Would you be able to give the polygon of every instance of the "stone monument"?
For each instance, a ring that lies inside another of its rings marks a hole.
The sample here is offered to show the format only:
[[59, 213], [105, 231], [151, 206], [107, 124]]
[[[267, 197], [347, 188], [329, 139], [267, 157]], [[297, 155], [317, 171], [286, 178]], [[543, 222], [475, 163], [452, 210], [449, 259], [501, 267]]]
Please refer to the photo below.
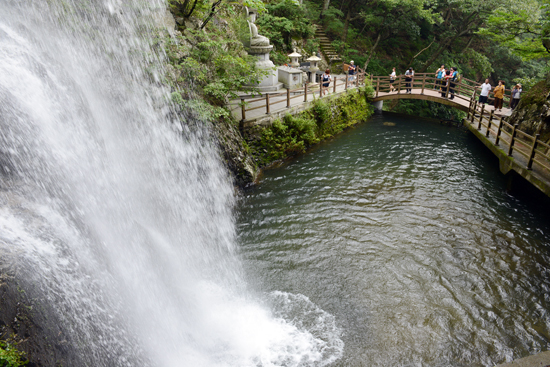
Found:
[[[261, 92], [272, 92], [277, 91], [282, 88], [283, 84], [278, 81], [277, 71], [275, 70], [275, 66], [269, 58], [269, 55], [273, 47], [267, 37], [258, 34], [257, 26], [248, 19], [248, 23], [250, 32], [250, 44], [248, 48], [248, 53], [258, 58], [256, 63], [256, 67], [261, 70], [265, 70], [269, 73], [261, 80], [259, 84], [254, 86]], [[249, 18], [255, 20], [256, 15], [254, 11], [249, 10], [248, 12]]]

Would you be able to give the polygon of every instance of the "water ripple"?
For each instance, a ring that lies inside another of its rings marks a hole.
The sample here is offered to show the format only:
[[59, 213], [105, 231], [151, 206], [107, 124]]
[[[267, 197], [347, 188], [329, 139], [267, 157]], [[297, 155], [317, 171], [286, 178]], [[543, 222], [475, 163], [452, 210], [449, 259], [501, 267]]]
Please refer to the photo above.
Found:
[[[550, 299], [549, 214], [504, 193], [505, 181], [483, 147], [463, 131], [419, 120], [384, 116], [376, 118], [280, 168], [266, 172], [262, 185], [246, 194], [240, 208], [239, 231], [241, 250], [252, 277], [261, 288], [306, 295], [314, 303], [334, 316], [344, 332], [344, 356], [331, 366], [489, 366], [547, 349], [550, 332], [549, 305]], [[385, 126], [382, 122], [391, 119], [395, 126]]]

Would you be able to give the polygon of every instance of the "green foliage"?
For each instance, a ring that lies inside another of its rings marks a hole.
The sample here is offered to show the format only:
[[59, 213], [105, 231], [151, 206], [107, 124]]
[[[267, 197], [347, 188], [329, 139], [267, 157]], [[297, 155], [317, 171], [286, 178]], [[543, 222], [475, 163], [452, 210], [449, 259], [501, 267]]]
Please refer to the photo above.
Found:
[[202, 0], [168, 0], [169, 7], [174, 14], [182, 16], [188, 18], [192, 15], [197, 8], [201, 8], [208, 4], [208, 1]]
[[464, 52], [463, 56], [467, 58], [471, 63], [471, 69], [468, 74], [472, 76], [471, 78], [475, 78], [475, 76], [479, 75], [481, 79], [487, 78], [494, 70], [490, 61], [488, 57], [485, 55], [470, 48]]
[[513, 80], [514, 84], [520, 84], [522, 87], [523, 92], [530, 90], [533, 86], [539, 82], [539, 79], [535, 78], [528, 77], [524, 77], [522, 78], [514, 78]]
[[265, 3], [261, 0], [243, 0], [243, 5], [249, 8], [256, 9], [258, 12], [258, 16], [262, 16], [267, 10]]
[[265, 14], [256, 21], [261, 34], [269, 38], [272, 44], [280, 51], [291, 51], [290, 47], [292, 38], [302, 38], [306, 39], [312, 37], [316, 33], [311, 23], [306, 17], [304, 7], [291, 0], [281, 0], [281, 1], [269, 4], [267, 7], [269, 14]]
[[[240, 41], [214, 32], [205, 32], [186, 30], [186, 36], [179, 36], [175, 39], [169, 38], [166, 48], [168, 57], [172, 65], [178, 72], [180, 76], [176, 81], [178, 92], [172, 94], [172, 101], [180, 105], [186, 98], [183, 92], [186, 88], [186, 84], [192, 84], [214, 105], [220, 106], [224, 105], [227, 98], [237, 98], [236, 92], [242, 90], [252, 90], [266, 72], [255, 69], [255, 58], [244, 53], [244, 46]], [[193, 44], [193, 47], [189, 48], [188, 44]]]
[[316, 39], [307, 39], [305, 43], [304, 48], [308, 55], [315, 55], [319, 49], [320, 48], [320, 44], [318, 40]]
[[11, 344], [4, 341], [0, 341], [0, 367], [16, 367], [25, 366], [29, 362], [25, 360], [25, 353], [18, 350]]
[[546, 98], [550, 92], [550, 81], [544, 80], [539, 82], [532, 86], [528, 92], [523, 94], [521, 98], [522, 98], [522, 105], [533, 105], [542, 106], [546, 102]]
[[543, 35], [544, 31], [547, 27], [548, 19], [547, 15], [543, 9], [543, 4], [537, 0], [523, 0], [525, 1], [507, 3], [502, 6], [496, 8], [487, 19], [486, 26], [478, 31], [479, 35], [487, 36], [494, 41], [508, 48], [513, 52], [525, 60], [535, 59], [543, 57], [549, 57], [548, 51], [543, 45]]
[[396, 100], [393, 106], [390, 104], [383, 106], [393, 112], [426, 118], [433, 118], [445, 120], [461, 120], [466, 117], [465, 113], [454, 108], [450, 107], [434, 102], [419, 100], [403, 100]]
[[308, 148], [322, 140], [326, 139], [337, 134], [346, 128], [365, 120], [373, 113], [370, 104], [372, 96], [372, 87], [370, 90], [364, 89], [360, 91], [354, 90], [334, 98], [315, 99], [311, 108], [298, 115], [286, 115], [283, 120], [275, 120], [271, 126], [262, 130], [260, 141], [250, 141], [251, 149], [255, 154], [258, 165], [264, 166], [276, 160], [280, 160], [293, 155], [305, 152]]

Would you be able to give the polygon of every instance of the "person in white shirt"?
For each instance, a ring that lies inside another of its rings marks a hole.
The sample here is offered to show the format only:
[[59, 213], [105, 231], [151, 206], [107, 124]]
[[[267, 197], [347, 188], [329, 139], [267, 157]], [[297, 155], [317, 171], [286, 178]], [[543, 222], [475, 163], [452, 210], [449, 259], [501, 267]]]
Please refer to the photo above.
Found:
[[394, 67], [391, 74], [389, 75], [390, 77], [390, 93], [394, 91], [396, 89], [393, 86], [394, 81], [395, 83], [396, 75], [396, 71], [395, 67]]
[[414, 71], [412, 67], [410, 67], [405, 73], [405, 77], [406, 87], [407, 93], [411, 94], [412, 92], [412, 82], [414, 75]]
[[479, 98], [479, 103], [483, 105], [488, 102], [488, 95], [492, 88], [490, 84], [489, 83], [489, 79], [486, 79], [484, 83], [481, 85], [481, 92]]

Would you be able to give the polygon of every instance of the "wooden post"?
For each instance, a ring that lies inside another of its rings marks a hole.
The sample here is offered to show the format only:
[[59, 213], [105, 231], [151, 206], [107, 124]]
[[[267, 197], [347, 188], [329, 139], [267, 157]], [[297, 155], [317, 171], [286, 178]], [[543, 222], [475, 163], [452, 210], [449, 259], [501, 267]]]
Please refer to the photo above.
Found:
[[527, 167], [528, 170], [531, 170], [536, 150], [537, 143], [539, 138], [540, 134], [536, 134], [534, 140], [533, 145], [531, 150]]
[[489, 137], [490, 131], [491, 129], [491, 125], [493, 117], [494, 110], [491, 110], [489, 119], [486, 133], [486, 137]]
[[477, 101], [474, 100], [474, 105], [472, 110], [471, 123], [473, 125], [476, 112], [477, 108]]
[[336, 93], [336, 89], [337, 79], [335, 76], [334, 80], [333, 91], [333, 93]]
[[484, 105], [482, 105], [479, 119], [478, 128], [476, 129], [481, 130], [483, 116], [484, 110]]
[[398, 90], [397, 94], [400, 94], [401, 88], [401, 76], [399, 76], [398, 79]]
[[513, 127], [511, 138], [511, 140], [508, 152], [508, 156], [512, 156], [513, 148], [516, 135], [516, 130], [519, 125], [517, 124], [516, 123]]
[[319, 83], [320, 87], [320, 99], [323, 95], [323, 86], [322, 82]]
[[422, 88], [421, 93], [423, 96], [424, 92], [425, 86], [426, 75], [424, 75], [422, 82]]
[[266, 114], [269, 114], [270, 112], [270, 101], [269, 94], [266, 94]]
[[246, 117], [245, 116], [245, 110], [246, 112], [245, 103], [245, 99], [243, 98], [241, 98], [241, 104], [242, 120], [240, 121], [244, 121]]
[[308, 85], [306, 82], [304, 89], [304, 102], [307, 102], [308, 94]]
[[450, 80], [447, 80], [446, 91], [445, 98], [448, 98], [450, 90]]
[[345, 80], [345, 88], [346, 92], [348, 88], [348, 79], [350, 78], [346, 77]]
[[377, 77], [376, 92], [376, 97], [380, 96], [379, 95], [379, 87], [380, 81], [379, 77]]
[[287, 88], [287, 108], [290, 108], [290, 90], [291, 89]]
[[500, 116], [499, 121], [497, 132], [495, 143], [495, 145], [499, 145], [500, 136], [502, 127], [502, 116], [501, 118]]

